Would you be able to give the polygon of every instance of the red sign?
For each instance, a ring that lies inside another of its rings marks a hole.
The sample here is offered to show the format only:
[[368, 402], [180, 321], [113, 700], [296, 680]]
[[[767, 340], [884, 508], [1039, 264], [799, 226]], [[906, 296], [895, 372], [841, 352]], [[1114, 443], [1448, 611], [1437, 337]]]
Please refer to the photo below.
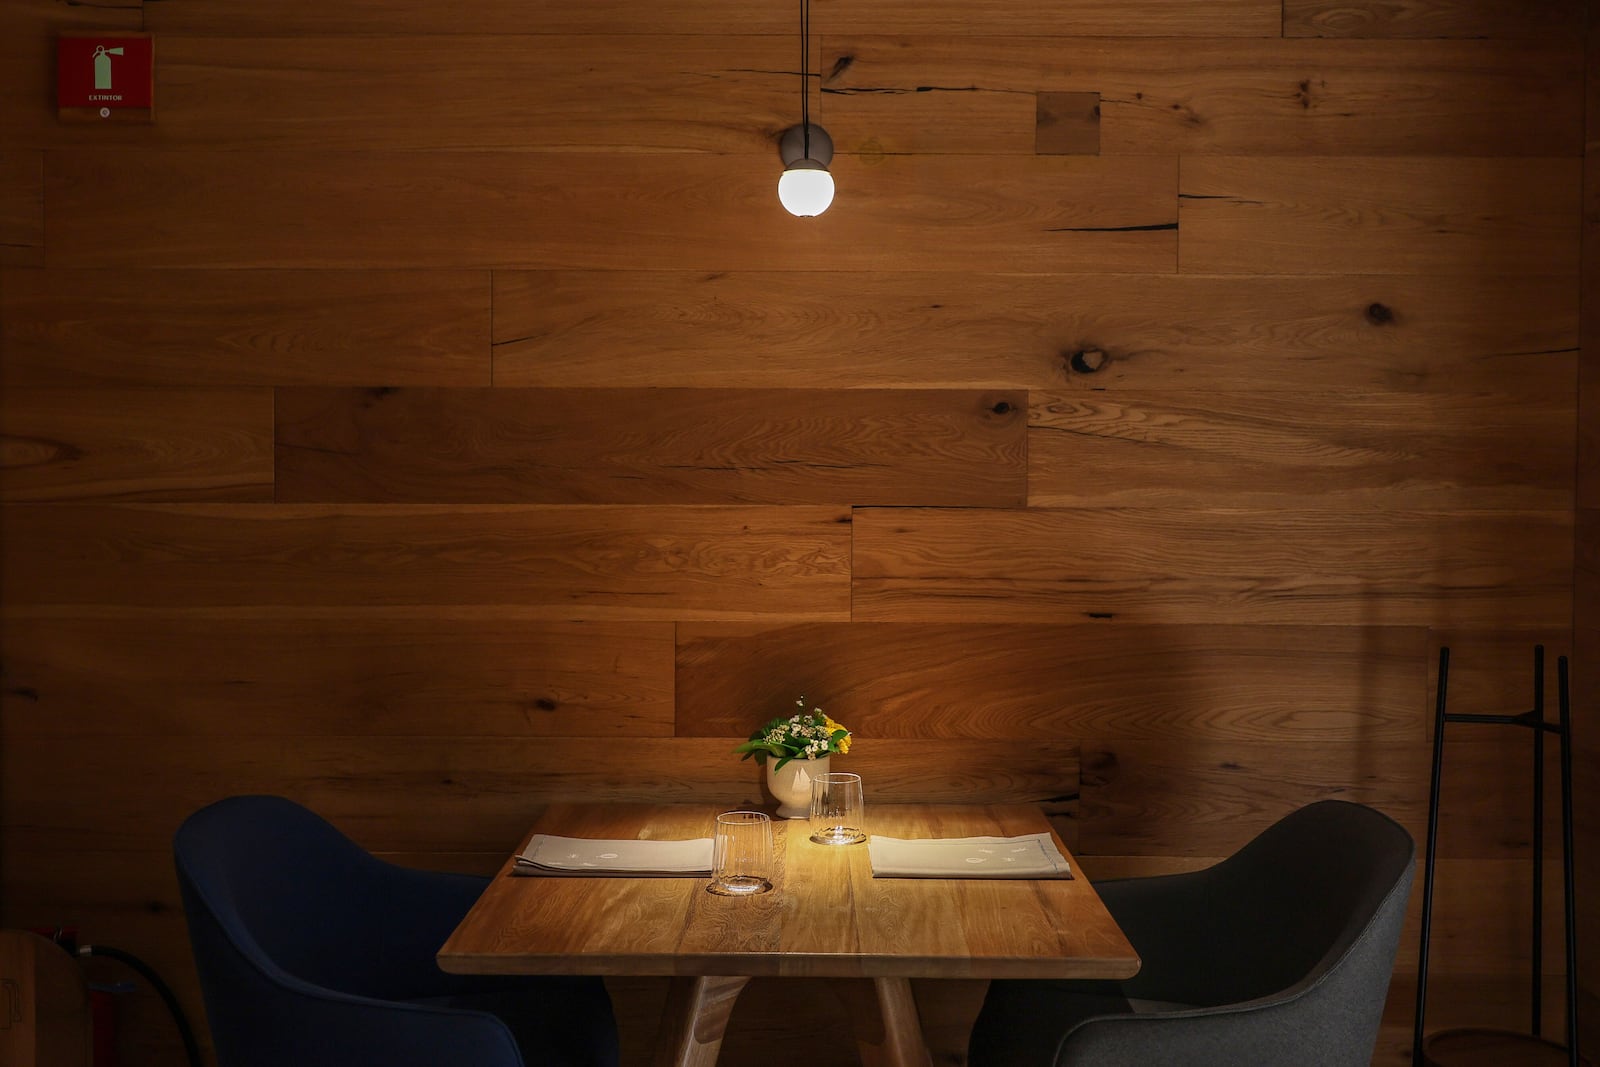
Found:
[[151, 110], [153, 106], [153, 37], [122, 35], [79, 35], [58, 37], [58, 109], [89, 109], [103, 114], [105, 110], [136, 109]]

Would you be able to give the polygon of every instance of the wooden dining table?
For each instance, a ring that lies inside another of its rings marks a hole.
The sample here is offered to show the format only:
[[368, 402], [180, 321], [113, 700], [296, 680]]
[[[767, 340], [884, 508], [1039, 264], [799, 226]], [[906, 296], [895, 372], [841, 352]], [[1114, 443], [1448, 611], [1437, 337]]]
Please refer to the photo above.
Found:
[[[867, 833], [906, 839], [1051, 834], [1076, 875], [1072, 879], [874, 878], [866, 844], [831, 846], [812, 843], [806, 821], [774, 820], [776, 869], [771, 892], [739, 898], [707, 893], [708, 877], [527, 876], [513, 873], [514, 853], [436, 955], [445, 971], [467, 974], [669, 976], [673, 979], [655, 1048], [657, 1064], [704, 1067], [715, 1063], [737, 996], [753, 976], [795, 976], [857, 982], [869, 996], [845, 996], [846, 1004], [868, 1006], [854, 1013], [855, 1036], [864, 1064], [928, 1067], [930, 1059], [911, 989], [911, 979], [984, 978], [1123, 979], [1138, 972], [1139, 958], [1039, 808], [1027, 805], [867, 805]], [[528, 832], [570, 837], [663, 840], [710, 837], [718, 808], [689, 805], [557, 804], [544, 809]]]

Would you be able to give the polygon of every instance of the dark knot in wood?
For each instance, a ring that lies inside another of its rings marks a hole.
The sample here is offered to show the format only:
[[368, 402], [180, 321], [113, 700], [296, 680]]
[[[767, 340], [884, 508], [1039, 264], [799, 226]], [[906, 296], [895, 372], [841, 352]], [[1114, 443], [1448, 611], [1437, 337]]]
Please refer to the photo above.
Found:
[[1108, 358], [1103, 351], [1095, 348], [1086, 348], [1071, 353], [1069, 357], [1069, 365], [1073, 371], [1083, 374], [1091, 374], [1097, 372], [1108, 362]]
[[1381, 303], [1373, 302], [1366, 310], [1366, 317], [1372, 324], [1382, 326], [1394, 322], [1394, 314], [1391, 308]]

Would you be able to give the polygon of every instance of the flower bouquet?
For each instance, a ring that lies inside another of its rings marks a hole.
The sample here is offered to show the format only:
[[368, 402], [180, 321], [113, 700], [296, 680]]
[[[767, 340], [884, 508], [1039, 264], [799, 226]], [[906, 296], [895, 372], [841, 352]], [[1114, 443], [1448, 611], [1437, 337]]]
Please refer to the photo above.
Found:
[[817, 708], [806, 709], [805, 699], [801, 697], [796, 703], [800, 710], [791, 716], [774, 718], [750, 735], [749, 740], [733, 749], [747, 759], [753, 756], [758, 763], [765, 765], [769, 758], [775, 758], [774, 771], [794, 759], [820, 759], [835, 753], [842, 754], [848, 753], [851, 741], [850, 731]]

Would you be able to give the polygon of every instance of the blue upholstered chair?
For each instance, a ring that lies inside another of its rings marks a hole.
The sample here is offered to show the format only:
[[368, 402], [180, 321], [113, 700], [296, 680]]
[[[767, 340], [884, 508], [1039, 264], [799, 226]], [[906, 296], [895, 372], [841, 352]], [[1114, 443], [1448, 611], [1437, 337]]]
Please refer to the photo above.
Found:
[[1213, 1067], [1368, 1067], [1373, 1055], [1415, 867], [1414, 841], [1403, 828], [1371, 807], [1326, 800], [1291, 813], [1221, 863], [1197, 872], [1099, 882], [1095, 887], [1141, 957], [1141, 971], [1126, 982], [995, 981], [991, 984], [969, 1043], [969, 1067], [1146, 1067], [1163, 1064]]
[[373, 857], [313, 812], [279, 796], [240, 796], [219, 801], [190, 816], [175, 835], [175, 863], [219, 1067], [519, 1067], [526, 1065], [614, 1067], [618, 1058], [617, 1031], [610, 1001], [601, 979], [589, 977], [479, 978], [452, 975], [439, 970], [434, 955], [488, 882], [484, 878], [401, 868]]

